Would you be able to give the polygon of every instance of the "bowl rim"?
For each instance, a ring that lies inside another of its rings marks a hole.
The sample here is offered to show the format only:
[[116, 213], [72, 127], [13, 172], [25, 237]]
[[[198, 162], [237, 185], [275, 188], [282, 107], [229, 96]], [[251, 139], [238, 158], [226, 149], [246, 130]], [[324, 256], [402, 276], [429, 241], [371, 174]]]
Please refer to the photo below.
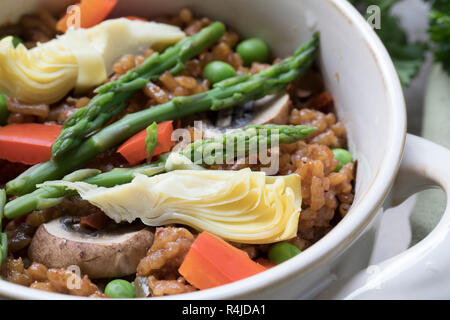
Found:
[[[389, 151], [385, 153], [382, 163], [367, 191], [363, 194], [360, 202], [351, 208], [351, 219], [344, 219], [338, 224], [325, 236], [301, 254], [267, 271], [248, 278], [215, 288], [177, 295], [164, 297], [142, 298], [147, 300], [172, 299], [192, 300], [233, 299], [247, 298], [277, 284], [281, 286], [291, 281], [292, 277], [310, 271], [318, 265], [331, 260], [339, 255], [359, 236], [372, 220], [388, 193], [393, 183], [400, 164], [403, 153], [406, 136], [406, 107], [402, 89], [397, 73], [386, 49], [376, 34], [360, 14], [349, 2], [340, 0], [321, 0], [328, 3], [351, 24], [372, 53], [371, 57], [378, 66], [380, 76], [384, 82], [388, 102], [393, 106], [391, 116], [391, 134], [387, 147]], [[26, 299], [93, 299], [85, 297], [79, 297], [42, 291], [0, 280], [0, 297]]]

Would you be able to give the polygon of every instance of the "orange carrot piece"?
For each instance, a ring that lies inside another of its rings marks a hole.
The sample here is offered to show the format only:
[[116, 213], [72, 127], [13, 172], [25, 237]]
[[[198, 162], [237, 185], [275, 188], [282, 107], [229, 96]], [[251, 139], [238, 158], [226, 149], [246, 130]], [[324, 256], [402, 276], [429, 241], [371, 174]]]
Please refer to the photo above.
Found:
[[[145, 139], [147, 136], [147, 132], [145, 129], [129, 139], [119, 147], [117, 151], [128, 161], [130, 165], [135, 165], [141, 162], [147, 158], [147, 154], [145, 146]], [[158, 140], [157, 145], [154, 151], [153, 156], [154, 156], [170, 151], [175, 143], [171, 138], [173, 129], [172, 121], [169, 121], [158, 124]]]
[[135, 16], [125, 16], [125, 18], [126, 18], [133, 21], [136, 20], [147, 22], [148, 21], [147, 19]]
[[51, 158], [51, 146], [59, 135], [61, 131], [61, 125], [48, 125], [32, 123], [26, 124], [13, 124], [2, 127], [0, 127], [0, 159], [4, 159], [13, 162], [17, 162], [32, 165], [50, 160]]
[[[89, 28], [94, 26], [106, 19], [106, 18], [118, 3], [118, 0], [81, 0], [81, 3], [78, 4], [79, 8], [80, 16], [80, 20], [79, 18], [81, 28]], [[68, 22], [71, 22], [71, 20], [76, 20], [71, 17], [75, 12], [73, 13], [68, 13], [58, 21], [57, 26], [57, 30], [63, 33], [67, 31], [68, 27]]]
[[179, 273], [190, 283], [194, 286], [200, 289], [206, 289], [226, 284], [249, 277], [266, 270], [266, 268], [250, 259], [246, 252], [236, 248], [226, 242], [220, 238], [207, 232], [202, 232], [193, 243], [182, 264], [179, 269]]

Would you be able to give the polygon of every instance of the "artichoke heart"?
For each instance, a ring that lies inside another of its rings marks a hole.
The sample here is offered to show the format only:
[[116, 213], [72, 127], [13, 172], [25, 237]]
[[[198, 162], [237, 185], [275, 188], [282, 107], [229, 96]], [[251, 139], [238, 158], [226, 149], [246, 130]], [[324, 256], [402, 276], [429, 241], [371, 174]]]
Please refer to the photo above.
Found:
[[131, 183], [110, 188], [99, 187], [82, 182], [70, 182], [64, 181], [48, 182], [44, 185], [60, 185], [77, 191], [83, 198], [104, 211], [107, 215], [118, 223], [124, 221], [131, 222], [138, 218], [145, 224], [151, 226], [158, 226], [176, 223], [190, 226], [200, 231], [208, 231], [230, 241], [254, 244], [272, 243], [293, 238], [297, 235], [298, 222], [301, 208], [301, 192], [300, 177], [296, 174], [272, 177], [266, 176], [264, 172], [253, 172], [247, 168], [239, 171], [219, 170], [178, 170], [150, 177], [138, 173]]
[[73, 89], [78, 93], [82, 93], [104, 82], [113, 71], [113, 65], [123, 54], [137, 54], [150, 47], [160, 50], [181, 40], [185, 35], [178, 27], [156, 22], [133, 21], [125, 18], [120, 18], [105, 21], [94, 27], [86, 29], [69, 30], [64, 34], [53, 40], [38, 45], [32, 49], [28, 49], [21, 43], [15, 48], [11, 36], [4, 38], [0, 41], [0, 91], [10, 96], [14, 96], [23, 102], [32, 104], [57, 102]]

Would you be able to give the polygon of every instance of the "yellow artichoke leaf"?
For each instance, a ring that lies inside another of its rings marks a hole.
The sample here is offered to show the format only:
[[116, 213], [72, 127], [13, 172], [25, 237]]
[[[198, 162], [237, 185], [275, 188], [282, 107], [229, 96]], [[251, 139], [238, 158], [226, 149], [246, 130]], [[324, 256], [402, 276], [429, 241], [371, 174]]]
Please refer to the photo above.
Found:
[[109, 188], [98, 187], [81, 182], [69, 182], [65, 181], [47, 182], [42, 185], [61, 185], [77, 191], [83, 198], [99, 208], [117, 222], [131, 222], [139, 218], [145, 224], [152, 226], [160, 226], [174, 223], [188, 225], [200, 231], [208, 231], [228, 240], [245, 243], [270, 243], [289, 239], [296, 236], [301, 208], [301, 192], [300, 177], [295, 174], [287, 176], [268, 177], [262, 172], [252, 172], [249, 168], [238, 171], [206, 170], [178, 170], [150, 177], [138, 173], [131, 183]]
[[0, 92], [17, 98], [22, 102], [32, 104], [45, 103], [50, 104], [58, 101], [74, 88], [77, 93], [81, 93], [104, 82], [113, 71], [113, 65], [123, 54], [131, 54], [135, 55], [147, 48], [161, 49], [177, 42], [185, 36], [184, 32], [177, 27], [161, 23], [138, 21], [134, 21], [124, 18], [107, 20], [91, 28], [71, 30], [51, 41], [39, 44], [31, 49], [27, 49], [22, 43], [15, 47], [12, 42], [12, 37], [3, 38], [0, 42]]

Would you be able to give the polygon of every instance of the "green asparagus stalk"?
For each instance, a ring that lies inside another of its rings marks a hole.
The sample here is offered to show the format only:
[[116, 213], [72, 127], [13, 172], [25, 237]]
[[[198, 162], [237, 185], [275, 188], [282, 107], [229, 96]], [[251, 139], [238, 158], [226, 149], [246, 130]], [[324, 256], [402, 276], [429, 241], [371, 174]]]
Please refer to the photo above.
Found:
[[6, 95], [0, 93], [0, 126], [2, 125], [6, 125], [8, 121], [8, 117], [10, 113], [6, 104]]
[[7, 234], [5, 233], [0, 233], [0, 250], [1, 254], [0, 261], [0, 267], [5, 259], [6, 259], [8, 251], [8, 245]]
[[0, 233], [2, 230], [2, 219], [4, 215], [4, 207], [6, 203], [6, 193], [4, 189], [0, 189]]
[[170, 102], [128, 115], [92, 135], [79, 146], [70, 153], [57, 160], [42, 163], [32, 167], [13, 180], [7, 183], [6, 189], [9, 194], [22, 195], [32, 192], [36, 189], [36, 185], [49, 180], [58, 180], [68, 173], [81, 168], [98, 154], [113, 147], [146, 128], [154, 122], [161, 122], [185, 117], [194, 114], [210, 110], [214, 111], [243, 104], [283, 90], [288, 84], [306, 72], [313, 62], [318, 44], [318, 33], [313, 38], [296, 50], [295, 54], [253, 76], [248, 75], [231, 78], [218, 83], [209, 91], [191, 96], [174, 98]]
[[[254, 139], [257, 144], [271, 146], [271, 141], [277, 141], [280, 143], [292, 143], [305, 138], [316, 131], [316, 127], [303, 126], [273, 125], [251, 125], [241, 129], [237, 129], [231, 132], [226, 133], [219, 138], [210, 140], [198, 140], [188, 145], [182, 150], [178, 152], [192, 160], [196, 158], [196, 153], [200, 153], [207, 147], [211, 145], [216, 145], [217, 155], [216, 164], [220, 159], [218, 158], [226, 153], [227, 143], [231, 139], [234, 143], [236, 137], [244, 139], [249, 142]], [[71, 181], [81, 181], [103, 187], [110, 187], [131, 182], [137, 172], [148, 176], [152, 176], [166, 171], [165, 166], [166, 161], [170, 153], [167, 153], [160, 156], [160, 158], [157, 162], [150, 164], [127, 169], [123, 168], [118, 168], [108, 172], [99, 174], [96, 170], [85, 169], [77, 171], [64, 178], [64, 180]], [[43, 186], [33, 192], [15, 199], [6, 204], [5, 209], [5, 216], [10, 219], [19, 217], [32, 211], [51, 207], [60, 203], [63, 197], [76, 195], [76, 191], [68, 190], [65, 187]], [[199, 158], [204, 159], [196, 163], [204, 166], [210, 165], [209, 159], [205, 158]], [[246, 148], [244, 154], [246, 156], [250, 155], [251, 150]], [[237, 153], [235, 148], [231, 155], [234, 157], [238, 155]], [[220, 152], [218, 150], [222, 148]]]
[[136, 68], [131, 70], [117, 80], [108, 83], [96, 89], [97, 95], [90, 101], [88, 105], [78, 110], [69, 117], [64, 124], [62, 132], [55, 142], [52, 147], [52, 159], [58, 159], [71, 150], [72, 150], [82, 143], [88, 135], [100, 128], [125, 109], [131, 96], [136, 92], [140, 90], [151, 80], [158, 79], [165, 71], [169, 70], [173, 74], [179, 73], [185, 68], [184, 63], [215, 43], [222, 37], [225, 32], [225, 26], [220, 22], [215, 22], [193, 35], [182, 40], [175, 45], [170, 47], [161, 54], [155, 53], [148, 58], [141, 65]]
[[0, 189], [0, 268], [7, 255], [7, 246], [8, 244], [7, 239], [7, 235], [4, 233], [2, 233], [2, 221], [4, 214], [4, 209], [6, 202], [6, 193], [4, 189]]
[[[36, 210], [40, 210], [52, 207], [60, 203], [64, 196], [73, 196], [77, 192], [67, 190], [63, 187], [54, 187], [44, 186], [30, 193], [15, 199], [7, 203], [5, 207], [5, 217], [10, 219], [15, 218]], [[167, 157], [161, 157], [162, 160], [151, 164], [137, 167], [131, 169], [117, 168], [105, 173], [85, 177], [84, 170], [79, 170], [64, 178], [67, 181], [82, 181], [104, 187], [109, 187], [130, 182], [134, 177], [134, 173], [141, 173], [150, 176], [164, 172], [164, 162]]]
[[268, 125], [250, 125], [243, 128], [235, 130], [223, 135], [219, 138], [210, 140], [197, 140], [184, 148], [180, 153], [188, 158], [195, 164], [206, 166], [229, 163], [227, 161], [233, 161], [238, 156], [246, 156], [266, 151], [272, 146], [272, 143], [282, 143], [289, 144], [305, 138], [316, 131], [317, 127], [304, 126], [300, 125], [296, 126], [267, 124]]

